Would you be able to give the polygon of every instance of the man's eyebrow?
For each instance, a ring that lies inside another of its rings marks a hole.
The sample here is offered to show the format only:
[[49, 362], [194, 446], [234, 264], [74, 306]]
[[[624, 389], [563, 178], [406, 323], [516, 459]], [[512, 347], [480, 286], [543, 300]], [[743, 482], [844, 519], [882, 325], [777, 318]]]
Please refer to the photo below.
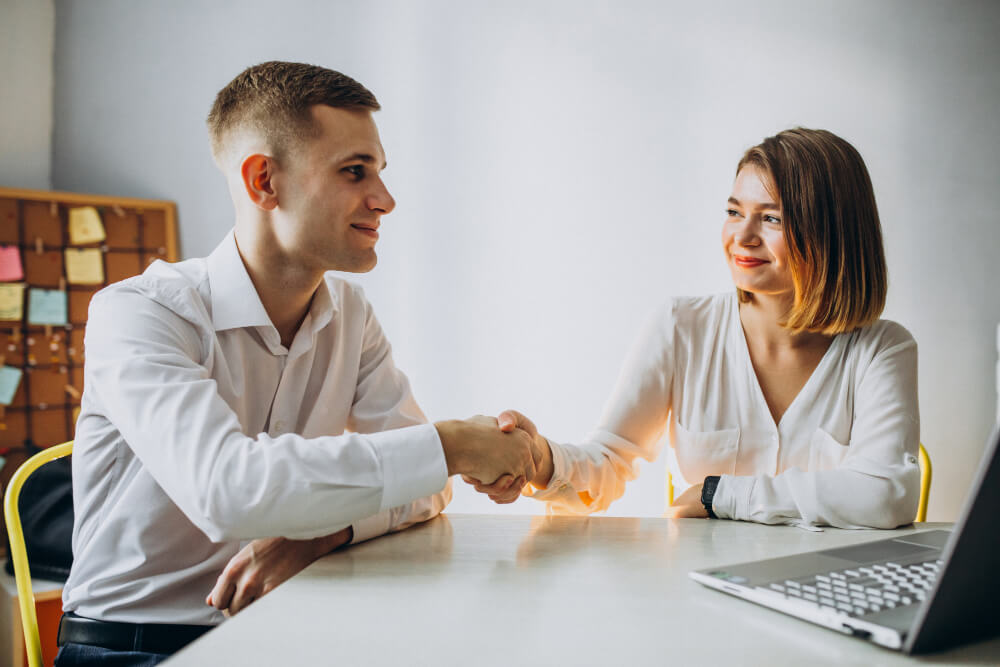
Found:
[[[376, 158], [370, 154], [364, 153], [356, 153], [342, 160], [342, 162], [359, 161], [369, 164], [376, 164]], [[387, 165], [387, 163], [383, 163], [381, 167], [383, 170]]]
[[[763, 202], [758, 205], [758, 208], [765, 209], [771, 209], [780, 211], [781, 209], [779, 205], [775, 203], [771, 202]], [[727, 202], [738, 206], [742, 206], [739, 200], [733, 197], [729, 197]]]

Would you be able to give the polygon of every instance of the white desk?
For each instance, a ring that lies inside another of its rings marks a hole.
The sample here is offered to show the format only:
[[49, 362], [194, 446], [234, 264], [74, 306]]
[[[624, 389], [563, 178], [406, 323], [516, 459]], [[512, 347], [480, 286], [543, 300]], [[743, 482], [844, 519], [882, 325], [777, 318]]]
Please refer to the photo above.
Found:
[[[534, 665], [778, 665], [913, 664], [915, 660], [757, 606], [698, 585], [686, 576], [690, 569], [849, 544], [888, 536], [890, 532], [827, 530], [822, 533], [728, 521], [654, 519], [443, 515], [429, 523], [328, 555], [168, 661], [170, 667], [217, 665], [454, 665], [464, 667]], [[921, 659], [933, 663], [1000, 664], [1000, 639]], [[949, 527], [945, 524], [924, 524], [919, 528]]]

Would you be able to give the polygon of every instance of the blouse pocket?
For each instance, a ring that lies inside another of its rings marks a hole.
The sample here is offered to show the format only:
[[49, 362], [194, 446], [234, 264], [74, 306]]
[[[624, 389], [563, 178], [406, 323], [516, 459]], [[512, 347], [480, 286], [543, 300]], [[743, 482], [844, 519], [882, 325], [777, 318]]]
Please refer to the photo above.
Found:
[[680, 471], [685, 480], [691, 484], [702, 483], [705, 477], [712, 475], [734, 474], [738, 452], [739, 428], [703, 432], [689, 431], [677, 421], [675, 427], [674, 449]]
[[837, 468], [845, 457], [848, 451], [848, 446], [840, 442], [821, 428], [817, 428], [811, 439], [809, 465], [809, 471], [829, 470]]

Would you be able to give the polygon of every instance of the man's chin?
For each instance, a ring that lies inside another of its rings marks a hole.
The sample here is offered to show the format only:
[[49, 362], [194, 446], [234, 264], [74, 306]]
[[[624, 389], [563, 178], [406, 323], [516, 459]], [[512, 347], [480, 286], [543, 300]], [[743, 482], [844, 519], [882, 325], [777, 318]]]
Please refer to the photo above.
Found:
[[351, 258], [347, 261], [338, 262], [337, 265], [329, 269], [335, 271], [353, 273], [367, 273], [374, 269], [377, 263], [377, 255], [373, 249], [368, 255]]

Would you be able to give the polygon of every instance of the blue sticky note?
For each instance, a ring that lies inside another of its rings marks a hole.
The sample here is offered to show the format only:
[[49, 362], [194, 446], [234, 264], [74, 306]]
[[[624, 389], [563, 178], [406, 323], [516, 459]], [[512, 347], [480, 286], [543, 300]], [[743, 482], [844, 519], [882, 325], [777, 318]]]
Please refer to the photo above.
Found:
[[62, 326], [67, 324], [67, 293], [62, 290], [50, 290], [38, 288], [30, 288], [29, 295], [28, 323], [34, 325], [47, 325]]
[[8, 405], [12, 402], [23, 374], [21, 369], [15, 367], [3, 366], [0, 369], [0, 405]]

